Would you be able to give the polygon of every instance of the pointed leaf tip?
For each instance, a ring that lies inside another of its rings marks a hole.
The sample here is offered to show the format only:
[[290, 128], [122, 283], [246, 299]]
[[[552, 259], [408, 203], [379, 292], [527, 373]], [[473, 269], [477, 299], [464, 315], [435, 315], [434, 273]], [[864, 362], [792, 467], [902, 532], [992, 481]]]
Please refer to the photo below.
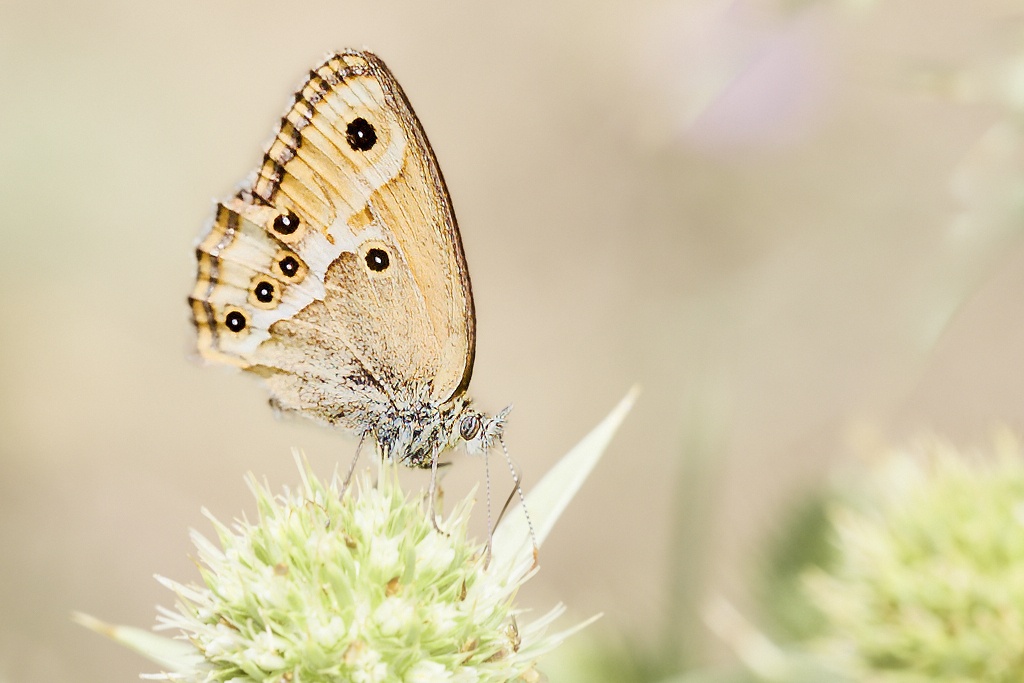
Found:
[[[579, 490], [597, 463], [619, 427], [634, 404], [641, 390], [636, 384], [605, 418], [572, 449], [552, 467], [539, 483], [531, 487], [526, 499], [528, 511], [533, 522], [538, 545], [542, 545], [559, 517]], [[532, 550], [529, 529], [520, 505], [516, 507], [495, 531], [493, 538], [493, 554], [500, 562], [507, 558], [517, 563], [530, 561]]]
[[171, 639], [157, 635], [147, 630], [110, 624], [84, 613], [75, 612], [71, 614], [73, 621], [138, 653], [155, 663], [171, 671], [186, 671], [194, 669], [200, 658], [193, 646], [186, 642]]

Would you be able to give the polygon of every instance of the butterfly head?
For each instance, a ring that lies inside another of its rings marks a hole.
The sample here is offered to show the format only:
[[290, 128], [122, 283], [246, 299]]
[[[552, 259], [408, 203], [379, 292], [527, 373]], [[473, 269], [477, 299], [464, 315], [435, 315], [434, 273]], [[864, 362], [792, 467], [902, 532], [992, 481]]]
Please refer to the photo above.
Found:
[[393, 408], [381, 414], [376, 426], [375, 435], [385, 457], [397, 460], [409, 466], [424, 468], [431, 467], [433, 458], [438, 454], [457, 445], [460, 441], [464, 442], [469, 453], [477, 455], [488, 450], [501, 435], [511, 406], [491, 416], [474, 409], [469, 401], [461, 398], [443, 407], [421, 402], [404, 408]]
[[473, 409], [468, 404], [457, 422], [458, 437], [465, 442], [467, 451], [472, 454], [480, 454], [486, 452], [502, 434], [507, 417], [511, 410], [510, 405], [492, 417]]

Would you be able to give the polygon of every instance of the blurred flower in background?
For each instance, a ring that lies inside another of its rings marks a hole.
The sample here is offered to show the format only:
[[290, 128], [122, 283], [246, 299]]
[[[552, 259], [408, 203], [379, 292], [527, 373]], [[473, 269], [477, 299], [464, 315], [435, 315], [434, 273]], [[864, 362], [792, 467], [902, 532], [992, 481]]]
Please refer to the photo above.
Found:
[[645, 111], [651, 143], [683, 145], [710, 155], [767, 147], [787, 147], [812, 137], [823, 122], [823, 108], [835, 82], [835, 57], [827, 45], [830, 17], [826, 11], [793, 11], [764, 2], [683, 2], [678, 0], [655, 7], [648, 15], [641, 50], [641, 68], [637, 79], [654, 107]]
[[870, 476], [849, 500], [833, 502], [828, 511], [835, 557], [825, 568], [807, 575], [808, 596], [824, 617], [819, 635], [810, 642], [833, 669], [856, 681], [974, 681], [1011, 682], [1024, 678], [1024, 452], [1017, 437], [1002, 432], [988, 452], [964, 452], [939, 439], [926, 439], [916, 447], [889, 453], [876, 464]]

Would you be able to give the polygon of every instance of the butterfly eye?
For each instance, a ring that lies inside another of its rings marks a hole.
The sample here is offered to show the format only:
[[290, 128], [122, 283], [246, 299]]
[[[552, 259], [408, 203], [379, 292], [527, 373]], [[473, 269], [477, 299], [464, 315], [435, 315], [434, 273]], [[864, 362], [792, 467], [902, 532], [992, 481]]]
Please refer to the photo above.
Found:
[[287, 213], [277, 216], [272, 223], [273, 230], [282, 235], [291, 235], [297, 230], [300, 224], [299, 218], [292, 212], [288, 211]]
[[232, 332], [236, 333], [236, 334], [241, 332], [247, 327], [247, 321], [245, 316], [240, 310], [232, 310], [227, 313], [224, 319], [225, 326]]
[[367, 265], [372, 271], [379, 272], [388, 268], [390, 264], [390, 260], [387, 252], [379, 248], [373, 248], [367, 251], [365, 258]]
[[480, 430], [481, 426], [481, 422], [478, 415], [469, 415], [462, 418], [460, 425], [460, 434], [464, 440], [472, 440]]
[[350, 122], [346, 128], [346, 138], [349, 145], [353, 150], [365, 152], [373, 148], [377, 141], [377, 135], [373, 125], [361, 117], [359, 117]]

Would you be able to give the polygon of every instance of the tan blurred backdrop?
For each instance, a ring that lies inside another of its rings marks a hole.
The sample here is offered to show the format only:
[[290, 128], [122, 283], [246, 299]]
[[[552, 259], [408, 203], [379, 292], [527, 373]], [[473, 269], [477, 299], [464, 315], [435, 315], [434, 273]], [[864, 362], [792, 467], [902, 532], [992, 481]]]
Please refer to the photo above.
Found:
[[[186, 298], [194, 275], [193, 244], [213, 205], [249, 173], [298, 82], [328, 51], [347, 46], [373, 48], [399, 77], [431, 137], [459, 213], [477, 301], [480, 346], [471, 394], [488, 410], [515, 403], [507, 439], [530, 484], [638, 381], [645, 392], [614, 444], [543, 550], [541, 572], [523, 599], [539, 608], [562, 599], [574, 618], [605, 612], [594, 633], [658, 640], [668, 628], [667, 610], [686, 609], [678, 636], [702, 658], [728, 657], [701, 628], [697, 606], [716, 593], [744, 606], [757, 558], [789, 506], [845, 463], [864, 438], [895, 441], [932, 428], [964, 444], [984, 441], [995, 421], [1024, 428], [1024, 252], [1021, 241], [1018, 63], [1024, 53], [1024, 22], [1018, 2], [940, 0], [797, 2], [650, 1], [404, 2], [93, 2], [0, 0], [0, 252], [5, 269], [0, 313], [0, 681], [129, 680], [154, 667], [68, 621], [72, 609], [140, 627], [154, 623], [154, 605], [174, 602], [151, 575], [196, 579], [187, 528], [209, 531], [202, 505], [224, 520], [254, 509], [241, 477], [250, 469], [278, 486], [298, 481], [289, 448], [302, 447], [323, 474], [351, 455], [353, 441], [310, 424], [274, 419], [258, 381], [193, 362]], [[482, 477], [482, 463], [459, 454], [445, 485], [457, 494]]]

